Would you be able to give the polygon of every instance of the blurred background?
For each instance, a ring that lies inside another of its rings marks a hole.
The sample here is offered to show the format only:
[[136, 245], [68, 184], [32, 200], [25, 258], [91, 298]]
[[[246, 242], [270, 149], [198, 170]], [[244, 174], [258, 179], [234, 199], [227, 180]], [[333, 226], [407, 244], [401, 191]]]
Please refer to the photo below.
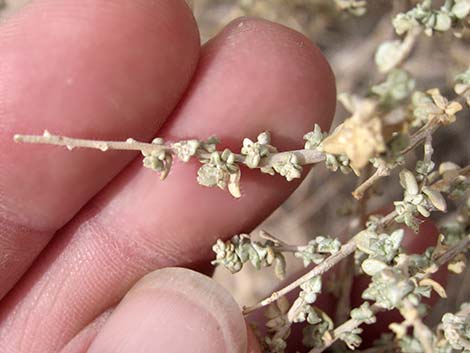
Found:
[[[366, 14], [360, 17], [338, 12], [332, 0], [188, 0], [200, 27], [202, 42], [207, 41], [231, 20], [241, 16], [257, 16], [286, 25], [303, 33], [318, 45], [328, 59], [336, 76], [338, 93], [347, 92], [363, 96], [368, 93], [368, 87], [383, 80], [384, 76], [376, 70], [373, 58], [376, 49], [381, 42], [394, 37], [391, 19], [395, 13], [407, 10], [415, 1], [403, 1], [369, 0]], [[297, 191], [252, 234], [256, 238], [261, 228], [292, 244], [303, 244], [316, 235], [344, 236], [350, 220], [350, 212], [355, 205], [351, 194], [357, 180], [353, 177], [331, 172], [319, 165], [315, 167]], [[470, 50], [468, 32], [461, 40], [449, 40], [447, 36], [421, 37], [417, 46], [405, 66], [416, 79], [417, 89], [424, 90], [438, 86], [446, 96], [453, 97], [451, 88], [454, 76], [470, 65]], [[279, 282], [274, 276], [271, 269], [255, 271], [248, 265], [239, 273], [233, 276], [223, 269], [216, 269], [215, 278], [231, 291], [241, 305], [253, 304], [279, 286]], [[470, 115], [467, 109], [459, 115], [458, 122], [448, 127], [440, 129], [433, 140], [435, 151], [434, 159], [436, 163], [449, 160], [461, 165], [468, 165], [470, 156]], [[437, 306], [436, 316], [446, 310], [456, 310], [456, 304], [470, 299], [470, 267], [463, 275], [451, 277], [448, 286], [448, 299]], [[393, 173], [376, 191], [368, 206], [370, 212], [388, 205], [401, 198], [401, 190], [398, 186], [397, 175]], [[0, 22], [30, 0], [0, 0], [3, 8], [0, 12]], [[338, 104], [334, 125], [338, 124], [347, 117], [345, 110]], [[289, 273], [301, 270], [301, 262], [288, 260]], [[419, 148], [417, 156], [411, 156], [411, 162], [421, 157]]]

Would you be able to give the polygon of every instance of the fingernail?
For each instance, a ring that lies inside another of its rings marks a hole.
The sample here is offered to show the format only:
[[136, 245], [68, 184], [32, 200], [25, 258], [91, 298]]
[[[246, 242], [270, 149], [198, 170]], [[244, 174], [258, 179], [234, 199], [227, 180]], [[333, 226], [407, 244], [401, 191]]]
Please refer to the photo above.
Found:
[[133, 287], [118, 306], [90, 347], [88, 353], [208, 353], [247, 353], [247, 329], [239, 306], [225, 289], [208, 277], [190, 270], [179, 268], [168, 268], [156, 271], [146, 276]]

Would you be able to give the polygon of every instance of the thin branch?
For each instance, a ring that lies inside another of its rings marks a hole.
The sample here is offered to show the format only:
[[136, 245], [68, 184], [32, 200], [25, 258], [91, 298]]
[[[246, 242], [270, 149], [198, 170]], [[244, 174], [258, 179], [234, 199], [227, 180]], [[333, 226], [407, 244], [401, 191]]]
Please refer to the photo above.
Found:
[[[309, 353], [320, 353], [329, 347], [338, 340], [340, 336], [344, 334], [352, 331], [363, 323], [362, 321], [351, 318], [335, 329], [332, 334], [328, 339], [324, 340], [324, 345], [320, 347], [316, 347], [309, 351]], [[384, 310], [383, 308], [375, 304], [370, 306], [370, 310], [375, 314], [379, 312]]]
[[432, 134], [430, 133], [428, 133], [425, 138], [424, 147], [424, 157], [423, 159], [424, 163], [428, 164], [431, 163], [432, 159], [432, 156], [434, 152], [434, 150], [432, 146]]
[[404, 299], [403, 304], [403, 309], [399, 311], [405, 320], [404, 323], [408, 326], [412, 326], [414, 330], [414, 333], [425, 353], [435, 353], [432, 344], [432, 333], [428, 327], [424, 325], [418, 312], [416, 306], [411, 303], [409, 299]]
[[354, 281], [355, 271], [351, 269], [354, 268], [354, 257], [348, 257], [341, 263], [340, 268], [340, 274], [338, 279], [340, 283], [340, 291], [336, 306], [337, 308], [335, 315], [335, 323], [340, 323], [347, 319], [349, 315], [351, 308], [351, 292], [353, 285]]
[[[63, 146], [70, 150], [77, 148], [85, 148], [98, 149], [102, 151], [113, 150], [132, 150], [141, 151], [147, 153], [156, 152], [164, 150], [168, 152], [175, 153], [170, 145], [161, 145], [136, 141], [130, 138], [124, 141], [88, 140], [55, 135], [46, 130], [43, 135], [24, 135], [18, 134], [14, 135], [14, 141], [23, 143], [44, 144]], [[296, 156], [300, 165], [309, 165], [321, 162], [325, 160], [325, 154], [316, 150], [302, 149], [304, 150], [296, 150], [274, 153], [262, 159], [258, 167], [262, 167], [271, 166], [278, 162], [283, 161], [292, 154]], [[245, 156], [239, 154], [235, 154], [236, 161], [245, 165]], [[198, 152], [197, 157], [208, 157], [211, 155], [207, 152]]]
[[243, 311], [245, 315], [251, 312], [270, 304], [295, 289], [303, 283], [311, 279], [316, 276], [320, 275], [326, 272], [333, 267], [342, 260], [354, 252], [356, 248], [355, 243], [352, 238], [349, 242], [342, 246], [340, 250], [336, 253], [330, 256], [321, 263], [315, 267], [310, 271], [279, 291], [273, 292], [271, 296], [254, 305], [250, 307], [245, 307]]
[[453, 259], [456, 255], [466, 250], [470, 245], [470, 234], [467, 235], [467, 236], [458, 243], [448, 249], [443, 253], [437, 256], [434, 260], [437, 266], [438, 267], [439, 267]]
[[159, 151], [169, 149], [165, 146], [141, 142], [132, 139], [128, 139], [125, 141], [116, 141], [94, 140], [72, 138], [64, 136], [53, 135], [49, 131], [45, 130], [43, 135], [22, 135], [18, 134], [14, 135], [14, 141], [16, 142], [38, 144], [45, 144], [63, 146], [70, 150], [77, 148], [85, 148], [98, 149], [102, 151], [113, 150], [134, 150], [146, 152]]
[[[244, 316], [254, 311], [270, 304], [276, 301], [280, 298], [298, 287], [303, 283], [311, 279], [316, 276], [322, 275], [356, 250], [357, 246], [355, 242], [356, 235], [351, 238], [348, 242], [344, 244], [338, 252], [330, 256], [307, 273], [285, 287], [275, 292], [255, 305], [243, 308]], [[380, 219], [379, 224], [379, 228], [386, 228], [394, 219], [398, 215], [395, 210]], [[281, 245], [278, 249], [282, 249]], [[302, 247], [296, 247], [299, 249]]]
[[[355, 271], [350, 271], [355, 265], [355, 261], [353, 257], [349, 257], [341, 263], [338, 280], [341, 283], [339, 297], [337, 303], [337, 309], [335, 315], [335, 322], [338, 323], [344, 322], [349, 316], [351, 308], [351, 292], [353, 285], [355, 275]], [[354, 216], [349, 225], [349, 234], [355, 234], [359, 232], [366, 223], [367, 219], [367, 205], [370, 193], [366, 192], [362, 198], [358, 201], [354, 212]], [[370, 178], [370, 166], [368, 166], [365, 171], [359, 182], [361, 185], [366, 180]]]
[[271, 241], [277, 245], [288, 246], [290, 245], [286, 243], [277, 237], [275, 236], [263, 229], [262, 228], [259, 232], [259, 234], [260, 238]]
[[398, 215], [398, 212], [395, 210], [389, 213], [385, 216], [380, 219], [380, 222], [379, 227], [381, 230], [386, 229], [389, 225], [393, 223], [395, 219]]
[[[23, 143], [44, 144], [63, 146], [70, 150], [77, 148], [85, 148], [98, 149], [102, 151], [113, 150], [127, 150], [140, 151], [147, 154], [164, 150], [169, 153], [175, 153], [171, 144], [163, 145], [151, 143], [140, 142], [130, 138], [125, 141], [117, 141], [95, 140], [81, 139], [51, 134], [49, 131], [45, 130], [43, 135], [24, 135], [18, 134], [14, 135], [14, 141]], [[293, 154], [296, 156], [299, 164], [304, 166], [318, 163], [324, 161], [326, 157], [324, 153], [317, 150], [303, 149], [270, 154], [266, 157], [261, 159], [258, 168], [269, 167], [274, 165], [279, 162], [283, 162]], [[399, 154], [403, 155], [416, 147], [424, 139], [435, 131], [439, 124], [434, 121], [430, 121], [427, 125], [410, 137], [410, 145]], [[390, 169], [383, 163], [374, 174], [353, 192], [355, 198], [360, 199], [369, 188], [381, 178], [390, 174]], [[246, 157], [239, 154], [235, 154], [235, 160], [241, 164], [245, 164]], [[210, 153], [203, 151], [197, 151], [197, 157], [202, 158], [210, 158]]]
[[410, 140], [408, 146], [400, 152], [401, 157], [417, 147], [419, 145], [425, 140], [427, 136], [434, 133], [440, 125], [439, 121], [435, 119], [431, 119], [427, 124], [417, 131], [417, 132], [410, 136]]
[[385, 73], [389, 72], [395, 68], [401, 66], [411, 53], [422, 30], [419, 26], [410, 30], [405, 37], [402, 42], [400, 47], [399, 56], [397, 60], [395, 61], [393, 66], [388, 67]]
[[[425, 137], [424, 148], [424, 153], [423, 162], [426, 167], [432, 163], [432, 156], [434, 152], [434, 150], [432, 144], [432, 134], [430, 133]], [[421, 187], [421, 188], [427, 184], [428, 183], [428, 179], [427, 175], [425, 175], [422, 182]]]
[[379, 166], [372, 176], [370, 177], [363, 183], [352, 192], [352, 194], [357, 200], [362, 199], [366, 191], [371, 187], [380, 179], [386, 176], [390, 176], [390, 170], [385, 163], [386, 162], [381, 162]]
[[[418, 146], [436, 131], [439, 126], [438, 120], [430, 120], [428, 123], [412, 135], [410, 136], [410, 140], [408, 146], [401, 151], [398, 155], [403, 156]], [[371, 187], [379, 180], [384, 177], [389, 176], [392, 169], [386, 163], [382, 161], [374, 174], [362, 184], [353, 191], [352, 194], [356, 199], [361, 199], [366, 191]], [[432, 154], [432, 152], [428, 154], [429, 158]]]
[[[326, 157], [323, 153], [316, 150], [304, 149], [302, 150], [297, 150], [275, 153], [270, 155], [265, 158], [260, 162], [259, 167], [271, 166], [278, 162], [286, 159], [289, 155], [294, 154], [297, 158], [300, 165], [309, 165], [318, 163], [324, 161]], [[236, 155], [237, 160], [244, 163], [245, 157], [240, 155]]]
[[417, 317], [412, 323], [414, 330], [414, 332], [416, 336], [421, 344], [425, 353], [435, 353], [434, 349], [433, 349], [431, 340], [432, 336], [432, 334], [427, 326], [422, 322], [421, 318]]

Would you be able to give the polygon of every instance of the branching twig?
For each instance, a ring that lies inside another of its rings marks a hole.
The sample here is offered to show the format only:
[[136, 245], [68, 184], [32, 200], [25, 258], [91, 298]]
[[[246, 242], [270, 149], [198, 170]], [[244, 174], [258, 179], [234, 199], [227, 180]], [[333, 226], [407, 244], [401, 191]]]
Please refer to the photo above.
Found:
[[125, 141], [113, 141], [95, 140], [81, 139], [55, 135], [46, 130], [45, 129], [43, 135], [25, 135], [17, 134], [13, 137], [15, 142], [38, 144], [45, 144], [63, 146], [70, 150], [77, 148], [85, 148], [98, 149], [102, 151], [113, 150], [133, 150], [147, 152], [166, 150], [166, 146], [159, 145], [141, 142], [132, 139], [128, 139]]
[[402, 42], [400, 47], [399, 56], [391, 66], [384, 70], [384, 73], [388, 73], [395, 68], [401, 66], [408, 57], [412, 51], [415, 45], [418, 38], [422, 31], [420, 27], [417, 27], [410, 30], [405, 37]]
[[402, 156], [414, 149], [424, 141], [428, 135], [432, 135], [437, 129], [440, 125], [440, 122], [436, 119], [431, 119], [428, 123], [416, 132], [410, 136], [410, 140], [408, 146], [401, 151], [400, 154]]
[[[412, 150], [413, 150], [436, 131], [440, 124], [435, 120], [430, 120], [428, 124], [423, 127], [412, 135], [410, 136], [410, 140], [408, 146], [401, 151], [398, 155], [403, 156]], [[374, 174], [362, 184], [353, 191], [352, 194], [356, 199], [361, 199], [366, 191], [382, 178], [390, 175], [391, 169], [386, 163], [382, 161]]]
[[437, 256], [434, 260], [435, 264], [436, 262], [437, 267], [439, 267], [450, 261], [458, 254], [466, 250], [466, 248], [470, 246], [470, 234], [467, 235], [467, 236], [458, 243], [448, 249], [443, 253]]
[[[434, 150], [432, 146], [432, 134], [428, 134], [425, 139], [424, 146], [424, 152], [423, 163], [426, 167], [432, 163], [432, 156], [434, 152]], [[425, 175], [422, 182], [422, 187], [426, 185], [428, 181], [427, 175]]]
[[[328, 339], [324, 340], [324, 345], [320, 347], [316, 347], [309, 351], [309, 353], [320, 353], [329, 347], [338, 340], [341, 335], [350, 332], [354, 329], [359, 327], [363, 322], [355, 319], [350, 319], [341, 325], [336, 328]], [[375, 304], [370, 306], [370, 310], [375, 314], [379, 312], [384, 310], [383, 308]]]
[[370, 177], [363, 183], [353, 191], [352, 195], [358, 200], [362, 198], [367, 190], [371, 187], [380, 179], [386, 176], [390, 176], [390, 168], [384, 163], [386, 162], [381, 162], [379, 166], [372, 176]]
[[[272, 293], [271, 295], [255, 305], [248, 307], [244, 307], [243, 312], [245, 315], [251, 312], [266, 306], [300, 286], [303, 283], [313, 278], [313, 277], [321, 275], [328, 271], [342, 260], [347, 257], [355, 251], [357, 247], [355, 241], [357, 234], [348, 241], [348, 242], [344, 244], [338, 252], [330, 256], [310, 271], [304, 275], [280, 290]], [[379, 224], [380, 228], [386, 228], [394, 219], [397, 215], [397, 211], [392, 211], [380, 219]]]
[[[98, 149], [102, 151], [113, 150], [125, 150], [140, 151], [145, 154], [150, 154], [153, 152], [164, 152], [172, 154], [178, 154], [172, 143], [164, 144], [150, 143], [140, 142], [130, 138], [124, 141], [88, 140], [55, 135], [45, 130], [43, 135], [26, 135], [16, 134], [13, 139], [16, 142], [64, 146], [71, 150], [75, 148], [85, 148]], [[297, 150], [271, 153], [260, 160], [257, 167], [260, 168], [272, 167], [287, 160], [294, 154], [298, 164], [302, 166], [315, 164], [323, 161], [327, 158], [324, 153], [315, 149], [303, 149]], [[432, 120], [427, 124], [414, 134], [410, 136], [410, 144], [399, 155], [403, 155], [412, 150], [435, 131], [439, 125], [438, 121]], [[390, 174], [390, 167], [383, 161], [374, 174], [358, 187], [353, 193], [354, 197], [358, 199], [362, 198], [365, 192], [381, 178]], [[212, 154], [202, 149], [198, 149], [195, 155], [198, 158], [209, 159]], [[239, 154], [234, 154], [235, 161], [241, 164], [247, 164], [246, 156]]]
[[429, 328], [422, 322], [421, 318], [417, 317], [412, 323], [414, 330], [414, 332], [424, 350], [424, 353], [435, 353], [434, 349], [433, 349], [431, 340], [432, 336], [432, 333], [431, 333]]
[[[355, 275], [355, 271], [350, 271], [355, 265], [354, 257], [348, 257], [341, 265], [339, 273], [340, 290], [335, 317], [335, 322], [339, 323], [343, 322], [348, 318], [351, 308], [351, 292], [353, 285]], [[355, 234], [363, 228], [367, 220], [367, 204], [370, 192], [365, 194], [357, 203], [357, 206], [354, 212], [354, 216], [349, 225], [349, 234]], [[366, 172], [360, 182], [361, 184], [364, 179], [368, 179], [370, 168], [367, 168]]]
[[[136, 141], [130, 138], [125, 141], [116, 141], [94, 140], [80, 139], [56, 135], [52, 134], [46, 130], [43, 135], [25, 135], [17, 134], [13, 137], [15, 142], [56, 145], [66, 147], [70, 150], [77, 148], [85, 148], [98, 149], [102, 151], [113, 150], [128, 150], [141, 151], [147, 153], [156, 152], [164, 150], [168, 152], [175, 153], [170, 144], [166, 145], [161, 145]], [[259, 167], [264, 167], [274, 165], [275, 163], [283, 160], [291, 154], [295, 155], [300, 165], [309, 165], [318, 163], [325, 160], [325, 154], [316, 150], [305, 149], [274, 153], [261, 160]], [[236, 161], [245, 164], [245, 157], [239, 154], [235, 154]], [[197, 157], [208, 157], [211, 155], [206, 152], [198, 152]]]
[[243, 311], [245, 315], [251, 312], [270, 304], [295, 289], [303, 283], [309, 280], [326, 272], [333, 267], [343, 259], [351, 254], [355, 251], [356, 247], [355, 243], [352, 238], [350, 241], [345, 244], [341, 247], [340, 251], [330, 256], [323, 262], [315, 267], [310, 271], [287, 286], [278, 291], [273, 292], [271, 296], [261, 301], [261, 302], [250, 307], [245, 307]]

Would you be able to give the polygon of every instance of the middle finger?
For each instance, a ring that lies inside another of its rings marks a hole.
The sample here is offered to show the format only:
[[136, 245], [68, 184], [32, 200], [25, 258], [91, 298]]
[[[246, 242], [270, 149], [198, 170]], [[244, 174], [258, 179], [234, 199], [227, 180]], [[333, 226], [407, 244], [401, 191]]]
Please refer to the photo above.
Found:
[[[168, 180], [160, 184], [156, 175], [141, 168], [141, 162], [137, 161], [104, 191], [72, 222], [58, 234], [58, 238], [44, 254], [34, 269], [10, 295], [1, 310], [4, 318], [0, 326], [0, 346], [12, 347], [11, 351], [20, 352], [18, 342], [26, 341], [30, 353], [54, 351], [61, 347], [91, 320], [120, 299], [133, 283], [147, 272], [164, 266], [191, 265], [206, 258], [211, 245], [216, 238], [248, 230], [275, 208], [297, 185], [275, 177], [242, 172], [243, 197], [239, 200], [232, 199], [225, 191], [204, 189], [195, 182], [195, 164], [176, 164]], [[279, 149], [300, 149], [303, 134], [316, 122], [327, 128], [334, 111], [335, 92], [332, 74], [320, 52], [301, 35], [283, 27], [262, 21], [244, 19], [234, 23], [203, 48], [201, 60], [191, 89], [162, 134], [172, 140], [194, 137], [204, 138], [214, 133], [237, 148], [242, 138], [270, 129]]]

